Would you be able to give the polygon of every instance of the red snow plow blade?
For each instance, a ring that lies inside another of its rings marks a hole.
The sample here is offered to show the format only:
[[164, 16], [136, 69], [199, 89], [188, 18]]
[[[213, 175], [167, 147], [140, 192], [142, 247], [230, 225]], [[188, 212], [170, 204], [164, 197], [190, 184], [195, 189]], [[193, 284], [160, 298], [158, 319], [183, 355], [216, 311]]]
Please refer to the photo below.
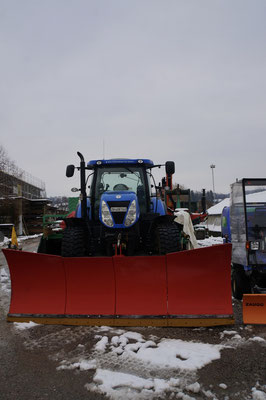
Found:
[[9, 266], [12, 286], [10, 310], [6, 320], [21, 322], [33, 321], [38, 323], [76, 325], [142, 326], [206, 326], [234, 324], [231, 296], [230, 276], [231, 244], [225, 244], [168, 254], [164, 256], [143, 256], [127, 257], [123, 256], [105, 257], [63, 258], [59, 256], [24, 252], [13, 250], [3, 250]]

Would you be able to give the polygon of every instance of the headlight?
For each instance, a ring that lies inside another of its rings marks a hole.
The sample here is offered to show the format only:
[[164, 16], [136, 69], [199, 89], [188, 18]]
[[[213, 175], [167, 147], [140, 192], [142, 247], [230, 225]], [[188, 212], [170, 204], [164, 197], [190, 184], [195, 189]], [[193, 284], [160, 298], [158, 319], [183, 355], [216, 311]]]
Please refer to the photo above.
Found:
[[128, 210], [128, 212], [125, 221], [125, 226], [127, 226], [127, 227], [133, 224], [136, 220], [136, 202], [137, 201], [133, 200]]
[[113, 227], [114, 223], [110, 212], [108, 207], [105, 201], [103, 200], [102, 199], [101, 210], [101, 217], [102, 221], [105, 225], [109, 227]]
[[250, 244], [250, 250], [259, 250], [260, 245], [259, 247], [259, 241], [251, 241]]

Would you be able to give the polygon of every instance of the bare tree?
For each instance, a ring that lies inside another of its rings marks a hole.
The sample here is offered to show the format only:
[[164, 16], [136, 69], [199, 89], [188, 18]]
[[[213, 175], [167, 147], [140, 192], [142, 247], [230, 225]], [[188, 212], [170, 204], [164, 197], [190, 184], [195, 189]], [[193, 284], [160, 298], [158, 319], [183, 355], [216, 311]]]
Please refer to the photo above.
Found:
[[6, 168], [9, 161], [9, 159], [6, 151], [2, 145], [0, 145], [0, 171], [6, 171]]

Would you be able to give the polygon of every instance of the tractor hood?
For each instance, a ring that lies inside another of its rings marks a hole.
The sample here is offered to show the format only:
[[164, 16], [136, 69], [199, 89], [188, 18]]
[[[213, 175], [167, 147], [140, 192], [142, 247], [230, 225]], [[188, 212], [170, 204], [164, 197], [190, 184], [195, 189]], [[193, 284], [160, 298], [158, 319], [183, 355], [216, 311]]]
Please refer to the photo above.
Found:
[[135, 224], [138, 220], [140, 214], [138, 201], [137, 197], [135, 193], [130, 191], [109, 191], [111, 192], [106, 192], [101, 196], [99, 214], [100, 221], [108, 228], [129, 228]]

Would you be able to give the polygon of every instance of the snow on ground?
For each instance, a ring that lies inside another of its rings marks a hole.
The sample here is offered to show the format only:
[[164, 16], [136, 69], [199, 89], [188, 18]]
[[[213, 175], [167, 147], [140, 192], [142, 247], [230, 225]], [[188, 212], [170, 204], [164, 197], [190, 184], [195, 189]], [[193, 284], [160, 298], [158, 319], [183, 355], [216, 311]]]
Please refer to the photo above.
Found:
[[[235, 330], [224, 329], [220, 334], [221, 341], [218, 345], [175, 339], [159, 338], [152, 334], [146, 337], [138, 332], [130, 331], [108, 327], [80, 327], [75, 330], [76, 337], [70, 337], [71, 328], [66, 328], [58, 333], [48, 335], [38, 342], [27, 341], [28, 349], [33, 346], [43, 348], [47, 345], [55, 350], [52, 359], [58, 362], [57, 370], [90, 371], [94, 372], [93, 378], [85, 385], [88, 391], [107, 395], [111, 400], [130, 399], [143, 400], [157, 398], [171, 398], [187, 400], [196, 400], [198, 394], [204, 399], [217, 399], [214, 388], [204, 388], [198, 381], [197, 372], [206, 365], [220, 358], [223, 349], [228, 348], [235, 350], [240, 346], [247, 345], [249, 341], [245, 339]], [[75, 342], [79, 338], [84, 344], [79, 343], [72, 352], [56, 351], [59, 343], [68, 344]], [[266, 398], [258, 397], [266, 394], [258, 388], [253, 388], [250, 399], [256, 400], [266, 400]], [[86, 341], [88, 330], [93, 334], [95, 343], [92, 348]], [[231, 389], [221, 381], [218, 387], [225, 392], [224, 399]], [[254, 335], [254, 339], [262, 344], [265, 340]]]
[[252, 387], [252, 399], [255, 400], [266, 400], [266, 392], [259, 390], [258, 389], [254, 387], [253, 389]]
[[[117, 372], [113, 370], [101, 368], [101, 361], [99, 369], [98, 367], [93, 378], [93, 383], [87, 385], [87, 389], [96, 392], [106, 394], [112, 399], [121, 399], [126, 398], [131, 399], [151, 399], [155, 396], [161, 395], [163, 398], [167, 393], [178, 394], [179, 398], [193, 399], [194, 398], [183, 392], [196, 393], [200, 392], [200, 385], [196, 380], [195, 373], [199, 369], [216, 359], [220, 359], [220, 351], [223, 346], [205, 344], [172, 339], [150, 340], [145, 340], [143, 336], [135, 332], [126, 332], [119, 335], [116, 334], [109, 339], [106, 335], [101, 338], [97, 335], [95, 336], [99, 339], [92, 352], [92, 357], [96, 360], [101, 360], [102, 356], [108, 354], [109, 359], [127, 365], [128, 372]], [[152, 372], [159, 377], [150, 377]], [[138, 365], [138, 371], [132, 367]]]
[[[128, 335], [129, 331], [119, 336], [114, 336], [109, 342], [107, 336], [104, 336], [95, 346], [96, 353], [98, 351], [110, 352], [108, 354], [114, 356], [118, 355], [124, 359], [135, 359], [136, 363], [140, 362], [156, 367], [180, 369], [194, 371], [204, 366], [213, 360], [220, 358], [220, 353], [221, 347], [216, 345], [202, 344], [204, 343], [185, 342], [181, 340], [163, 339], [158, 343], [157, 343], [152, 340], [145, 341], [141, 335], [140, 339], [130, 340], [129, 342]], [[105, 348], [99, 347], [98, 343], [105, 339], [106, 344]]]
[[[36, 235], [24, 236], [19, 236], [17, 237], [18, 243], [20, 243], [26, 240], [37, 238], [43, 235], [41, 234], [34, 234]], [[4, 237], [3, 241], [0, 241], [0, 247], [5, 247], [10, 243], [11, 239], [6, 237]]]
[[4, 237], [3, 241], [0, 241], [0, 246], [4, 246], [8, 245], [8, 244], [10, 241], [10, 239], [6, 237]]
[[[184, 400], [194, 400], [193, 393], [203, 393], [203, 389], [197, 381], [196, 371], [215, 360], [220, 358], [223, 345], [214, 345], [174, 339], [160, 339], [154, 336], [145, 339], [140, 333], [132, 331], [101, 327], [101, 330], [94, 328], [96, 343], [88, 354], [84, 345], [78, 345], [72, 358], [65, 354], [65, 358], [59, 362], [57, 369], [78, 370], [82, 371], [91, 369], [95, 371], [92, 382], [87, 384], [86, 388], [90, 391], [104, 394], [114, 400], [123, 399], [152, 399], [159, 396], [163, 398], [168, 394]], [[59, 361], [62, 356], [62, 352], [54, 357]]]
[[197, 241], [200, 247], [205, 247], [223, 243], [223, 238], [221, 237], [216, 237], [210, 236], [210, 237], [203, 240], [199, 240]]
[[27, 323], [18, 322], [14, 322], [14, 327], [18, 330], [22, 330], [29, 329], [33, 327], [37, 326], [39, 325], [31, 321]]
[[[151, 378], [145, 379], [134, 375], [100, 369], [97, 369], [93, 379], [93, 384], [87, 384], [86, 387], [89, 391], [105, 394], [112, 399], [151, 399], [155, 396], [162, 395], [167, 392], [176, 393], [181, 393], [184, 395], [179, 387], [179, 379], [170, 378], [170, 380], [156, 379]], [[186, 400], [193, 399], [191, 396], [186, 396]]]
[[11, 290], [10, 278], [9, 274], [6, 270], [5, 268], [1, 268], [0, 271], [0, 286], [2, 291], [9, 294]]

